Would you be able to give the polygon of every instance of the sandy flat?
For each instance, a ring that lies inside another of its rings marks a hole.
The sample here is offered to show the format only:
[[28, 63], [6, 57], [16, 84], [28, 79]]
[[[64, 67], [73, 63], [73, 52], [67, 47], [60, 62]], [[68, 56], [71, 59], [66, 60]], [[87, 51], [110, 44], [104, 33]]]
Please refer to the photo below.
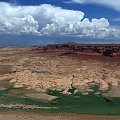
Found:
[[28, 93], [30, 94], [26, 94], [25, 96], [31, 98], [37, 99], [40, 100], [38, 99], [45, 101], [52, 101], [58, 99], [58, 97], [45, 94], [46, 93]]
[[0, 65], [0, 74], [6, 74], [12, 71], [12, 66], [10, 65]]
[[0, 112], [0, 120], [120, 120], [120, 116], [103, 116], [99, 115], [101, 116], [95, 115], [81, 115], [77, 114], [65, 113], [50, 113], [52, 114], [48, 113], [37, 113], [25, 112], [7, 111], [4, 111]]

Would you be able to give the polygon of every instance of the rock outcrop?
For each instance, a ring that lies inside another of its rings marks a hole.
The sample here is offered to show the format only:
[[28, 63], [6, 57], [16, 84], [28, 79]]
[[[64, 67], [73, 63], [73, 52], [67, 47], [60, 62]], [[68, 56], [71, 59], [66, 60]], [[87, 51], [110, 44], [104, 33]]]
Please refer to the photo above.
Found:
[[[28, 89], [33, 89], [41, 92], [45, 92], [48, 90], [53, 90], [62, 91], [63, 94], [70, 94], [69, 91], [71, 84], [78, 91], [80, 91], [86, 94], [92, 91], [91, 88], [91, 84], [97, 84], [101, 87], [98, 89], [104, 92], [109, 90], [112, 85], [113, 88], [120, 85], [120, 53], [116, 56], [112, 57], [108, 57], [102, 56], [98, 53], [85, 52], [81, 52], [77, 51], [77, 54], [64, 54], [66, 51], [66, 49], [64, 50], [58, 46], [56, 51], [44, 51], [43, 48], [39, 49], [36, 50], [36, 47], [10, 48], [8, 50], [10, 49], [10, 54], [7, 54], [7, 47], [5, 50], [1, 48], [1, 52], [3, 52], [1, 59], [1, 64], [12, 64], [12, 65], [15, 69], [13, 73], [9, 73], [7, 74], [11, 74], [13, 78], [11, 79], [10, 83], [14, 83], [14, 87], [25, 87]], [[5, 74], [0, 76], [2, 77], [6, 75], [6, 72]], [[6, 59], [7, 61], [4, 60]]]

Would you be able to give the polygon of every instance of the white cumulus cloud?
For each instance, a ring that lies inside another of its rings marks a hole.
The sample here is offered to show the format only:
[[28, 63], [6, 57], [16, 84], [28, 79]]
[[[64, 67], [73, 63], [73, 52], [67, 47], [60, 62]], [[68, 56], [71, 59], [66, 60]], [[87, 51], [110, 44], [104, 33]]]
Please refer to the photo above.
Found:
[[38, 22], [34, 20], [34, 18], [30, 15], [26, 15], [23, 17], [18, 17], [20, 18], [16, 17], [10, 18], [10, 22], [9, 19], [5, 21], [1, 21], [0, 24], [0, 32], [3, 33], [7, 33], [12, 34], [10, 33], [14, 34], [27, 33], [38, 33], [38, 31], [37, 31], [39, 27]]
[[98, 19], [94, 18], [90, 21], [88, 18], [84, 18], [84, 13], [81, 11], [69, 10], [58, 7], [48, 4], [44, 4], [37, 6], [14, 6], [8, 3], [2, 2], [0, 2], [0, 34], [28, 34], [41, 35], [39, 36], [46, 35], [73, 35], [83, 37], [81, 36], [88, 37], [107, 38], [111, 37], [114, 38], [118, 38], [120, 34], [120, 30], [119, 28], [111, 27], [108, 20], [104, 18], [102, 18]]

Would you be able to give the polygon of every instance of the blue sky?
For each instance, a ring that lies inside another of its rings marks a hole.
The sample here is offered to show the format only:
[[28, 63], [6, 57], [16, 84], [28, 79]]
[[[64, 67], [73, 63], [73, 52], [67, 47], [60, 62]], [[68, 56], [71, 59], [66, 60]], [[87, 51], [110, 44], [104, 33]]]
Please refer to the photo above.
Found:
[[98, 0], [0, 0], [0, 45], [35, 45], [59, 43], [70, 42], [70, 41], [74, 42], [87, 43], [120, 43], [120, 4], [119, 0], [109, 0], [98, 2]]

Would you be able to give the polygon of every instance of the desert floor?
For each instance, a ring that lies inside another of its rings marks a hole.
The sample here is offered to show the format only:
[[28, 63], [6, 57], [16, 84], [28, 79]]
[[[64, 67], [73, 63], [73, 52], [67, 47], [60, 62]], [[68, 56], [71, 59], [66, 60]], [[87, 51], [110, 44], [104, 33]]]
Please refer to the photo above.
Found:
[[103, 116], [99, 115], [101, 116], [95, 115], [82, 115], [78, 114], [64, 113], [35, 113], [27, 112], [11, 111], [0, 111], [0, 120], [120, 120], [120, 116]]
[[[51, 48], [49, 45], [45, 51], [45, 47], [39, 46], [5, 47], [0, 47], [0, 108], [6, 108], [5, 111], [0, 114], [0, 120], [23, 120], [21, 119], [30, 120], [35, 120], [39, 119], [40, 120], [44, 119], [49, 120], [59, 119], [64, 120], [72, 120], [76, 119], [87, 120], [120, 120], [119, 117], [114, 116], [110, 117], [104, 116], [86, 116], [67, 114], [54, 114], [59, 111], [62, 112], [67, 112], [85, 114], [89, 114], [120, 115], [120, 46], [110, 46], [111, 49], [115, 48], [119, 49], [118, 53], [114, 53], [113, 57], [105, 56], [101, 53], [94, 51], [95, 46], [83, 46], [82, 48], [80, 45], [78, 50], [73, 50], [71, 45], [67, 45], [67, 49], [64, 44], [57, 48], [56, 48], [54, 44]], [[39, 111], [48, 111], [44, 108], [50, 107], [49, 111], [49, 112], [54, 111], [56, 112], [52, 115], [45, 113], [46, 114], [24, 113], [13, 112], [6, 112], [6, 109], [9, 108], [15, 109], [15, 107], [24, 108], [28, 109], [29, 108], [34, 109], [32, 108], [40, 107]], [[106, 45], [102, 45], [104, 49], [108, 49]], [[57, 111], [52, 108], [51, 107], [58, 107]]]

